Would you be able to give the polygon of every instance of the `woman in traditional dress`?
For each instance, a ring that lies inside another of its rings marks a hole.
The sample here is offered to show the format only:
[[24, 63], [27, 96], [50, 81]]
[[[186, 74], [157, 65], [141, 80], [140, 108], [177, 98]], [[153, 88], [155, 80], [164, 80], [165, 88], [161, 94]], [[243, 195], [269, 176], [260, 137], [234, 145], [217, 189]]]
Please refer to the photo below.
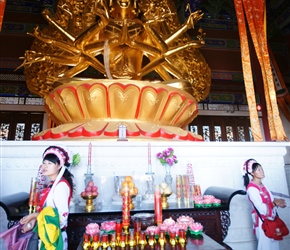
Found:
[[[68, 153], [63, 148], [55, 146], [50, 146], [43, 152], [42, 174], [48, 178], [50, 182], [46, 188], [42, 190], [39, 200], [39, 204], [37, 207], [37, 212], [28, 215], [22, 218], [20, 222], [23, 226], [22, 232], [24, 233], [33, 229], [37, 224], [38, 234], [41, 240], [41, 247], [46, 250], [49, 245], [53, 245], [57, 249], [67, 249], [68, 246], [66, 230], [69, 211], [69, 204], [72, 197], [74, 184], [73, 183], [73, 176], [66, 167], [70, 166]], [[46, 237], [47, 234], [53, 234], [53, 237]], [[50, 224], [49, 228], [46, 226]], [[52, 238], [54, 239], [52, 243]]]
[[262, 179], [265, 177], [263, 168], [256, 160], [252, 159], [248, 159], [243, 165], [242, 171], [243, 171], [244, 184], [246, 188], [249, 200], [252, 204], [253, 208], [252, 213], [252, 217], [254, 225], [254, 231], [256, 235], [258, 242], [257, 250], [279, 250], [279, 241], [272, 239], [267, 237], [262, 229], [262, 222], [260, 218], [257, 213], [256, 209], [258, 210], [262, 218], [274, 219], [277, 213], [277, 208], [279, 207], [283, 208], [286, 207], [286, 203], [284, 199], [274, 198], [271, 193], [269, 189], [262, 183]]

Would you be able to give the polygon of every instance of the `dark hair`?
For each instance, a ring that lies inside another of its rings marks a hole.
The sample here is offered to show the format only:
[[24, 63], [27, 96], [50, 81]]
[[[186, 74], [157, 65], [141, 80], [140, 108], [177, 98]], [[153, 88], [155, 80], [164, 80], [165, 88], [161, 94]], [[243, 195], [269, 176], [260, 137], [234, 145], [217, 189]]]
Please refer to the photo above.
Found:
[[245, 173], [244, 177], [243, 175], [244, 183], [244, 187], [245, 185], [246, 189], [250, 182], [249, 175], [249, 173], [251, 176], [253, 171], [254, 173], [260, 165], [261, 166], [258, 162], [254, 162], [252, 165], [252, 172], [250, 173], [248, 172], [248, 165], [249, 161], [253, 160], [255, 159], [250, 159], [246, 161], [245, 164], [247, 169], [247, 173]]
[[[73, 175], [67, 168], [68, 167], [70, 166], [68, 153], [62, 148], [57, 146], [50, 146], [44, 151], [44, 155], [46, 151], [52, 148], [56, 148], [60, 150], [64, 153], [65, 157], [65, 160], [64, 165], [66, 168], [63, 175], [63, 176], [68, 182], [72, 190], [74, 190]], [[54, 154], [51, 153], [44, 156], [43, 161], [47, 160], [55, 164], [60, 164], [60, 161], [58, 157]]]

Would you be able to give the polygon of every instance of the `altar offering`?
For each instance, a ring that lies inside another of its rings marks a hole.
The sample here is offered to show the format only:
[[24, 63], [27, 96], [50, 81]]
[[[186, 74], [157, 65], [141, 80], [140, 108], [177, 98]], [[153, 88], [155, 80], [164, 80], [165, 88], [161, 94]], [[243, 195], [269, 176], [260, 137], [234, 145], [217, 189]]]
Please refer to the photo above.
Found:
[[204, 199], [203, 202], [203, 206], [206, 207], [212, 207], [212, 200], [210, 199]]
[[99, 225], [96, 223], [90, 223], [86, 226], [85, 230], [86, 228], [85, 234], [90, 235], [92, 237], [98, 233], [100, 233]]
[[172, 194], [172, 190], [171, 186], [166, 183], [167, 182], [163, 182], [160, 184], [160, 188], [162, 200], [162, 208], [165, 209], [169, 207], [169, 202], [168, 204], [167, 198]]
[[182, 179], [181, 177], [182, 183], [182, 188], [183, 198], [185, 203], [188, 203], [190, 198], [190, 189], [189, 180], [189, 176], [185, 175], [182, 175]]
[[178, 233], [179, 239], [178, 238], [178, 242], [183, 248], [186, 244], [186, 230], [180, 229]]
[[114, 221], [104, 221], [106, 222], [102, 222], [101, 225], [101, 230], [104, 232], [102, 233], [111, 234], [115, 232], [116, 232], [116, 222]]
[[158, 235], [160, 231], [159, 227], [157, 226], [149, 226], [145, 231], [148, 236], [152, 234], [154, 235]]
[[181, 175], [177, 175], [176, 178], [176, 196], [177, 202], [181, 202]]
[[164, 220], [162, 225], [165, 225], [167, 228], [171, 226], [173, 226], [177, 223], [171, 218], [168, 218]]
[[202, 224], [197, 222], [196, 222], [192, 224], [191, 224], [189, 228], [190, 229], [190, 233], [195, 235], [199, 235], [202, 234], [203, 228]]
[[141, 230], [145, 230], [147, 227], [152, 226], [155, 224], [155, 217], [154, 219], [155, 215], [152, 213], [137, 213], [135, 214], [131, 217], [133, 222], [133, 223], [137, 220], [139, 219], [141, 222]]
[[136, 197], [138, 193], [138, 189], [135, 185], [131, 176], [126, 176], [124, 179], [124, 180], [121, 185], [122, 185], [122, 187], [119, 192], [121, 196], [124, 196], [125, 192], [127, 192], [128, 190], [130, 199], [129, 201], [130, 203], [130, 210], [131, 210], [135, 208], [134, 202], [133, 204], [133, 198], [135, 198]]
[[84, 191], [80, 194], [83, 199], [86, 200], [86, 205], [84, 209], [86, 210], [84, 211], [90, 212], [94, 210], [95, 208], [93, 202], [93, 201], [98, 195], [98, 187], [96, 186], [95, 185], [93, 180], [92, 180], [88, 182], [87, 186], [86, 186]]
[[194, 199], [194, 206], [200, 208], [200, 207], [207, 208], [214, 206], [216, 207], [221, 205], [221, 200], [216, 198], [212, 195], [206, 195], [202, 196], [194, 196], [193, 201]]
[[217, 207], [220, 206], [221, 206], [221, 200], [216, 198], [214, 198], [213, 201], [213, 206]]
[[135, 182], [134, 184], [132, 176], [125, 176], [124, 180], [121, 185], [122, 185], [122, 188], [120, 190], [120, 195], [123, 195], [126, 190], [130, 190], [129, 191], [130, 196], [136, 196], [138, 193], [138, 189], [139, 188], [135, 187]]
[[194, 223], [194, 219], [192, 217], [186, 216], [181, 216], [177, 219], [177, 223], [183, 224], [186, 225], [186, 230], [187, 228], [188, 227]]
[[91, 182], [90, 180], [82, 193], [81, 191], [81, 195], [82, 197], [89, 196], [96, 196], [97, 198], [98, 194], [98, 187], [96, 186], [95, 185], [93, 180], [91, 180]]

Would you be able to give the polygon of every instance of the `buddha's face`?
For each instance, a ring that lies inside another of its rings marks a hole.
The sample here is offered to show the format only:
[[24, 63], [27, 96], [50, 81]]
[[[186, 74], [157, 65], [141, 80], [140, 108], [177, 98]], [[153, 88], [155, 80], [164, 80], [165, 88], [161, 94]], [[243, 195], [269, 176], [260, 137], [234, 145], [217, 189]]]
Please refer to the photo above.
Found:
[[136, 0], [111, 0], [110, 3], [111, 13], [115, 16], [121, 15], [122, 16], [127, 15], [132, 16], [130, 15], [135, 14], [136, 8]]
[[[120, 7], [123, 8], [128, 8], [130, 5], [133, 6], [134, 0], [115, 0]], [[113, 1], [114, 3], [114, 0]]]

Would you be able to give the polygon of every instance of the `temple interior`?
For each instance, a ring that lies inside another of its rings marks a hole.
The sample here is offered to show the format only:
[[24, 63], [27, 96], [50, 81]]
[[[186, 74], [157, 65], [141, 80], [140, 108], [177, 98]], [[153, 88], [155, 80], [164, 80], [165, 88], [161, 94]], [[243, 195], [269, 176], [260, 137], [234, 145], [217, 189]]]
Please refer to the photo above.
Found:
[[[147, 196], [150, 181], [156, 184], [165, 181], [164, 176], [170, 175], [173, 192], [164, 203], [164, 215], [187, 213], [204, 223], [204, 245], [212, 239], [224, 249], [256, 249], [257, 241], [253, 235], [250, 214], [251, 208], [244, 191], [240, 172], [241, 163], [252, 157], [262, 164], [266, 173], [265, 183], [275, 192], [286, 195], [287, 207], [278, 212], [290, 229], [290, 69], [290, 1], [265, 0], [266, 27], [260, 21], [260, 30], [253, 31], [246, 15], [246, 27], [241, 25], [241, 16], [236, 16], [239, 0], [159, 0], [125, 1], [133, 4], [125, 11], [117, 5], [120, 1], [66, 0], [5, 0], [0, 2], [0, 65], [1, 187], [0, 191], [1, 233], [15, 220], [8, 216], [3, 199], [22, 192], [29, 194], [30, 180], [37, 174], [43, 150], [52, 144], [66, 147], [71, 155], [78, 153], [81, 161], [70, 170], [75, 175], [76, 189], [71, 206], [68, 233], [72, 240], [69, 249], [77, 249], [86, 223], [94, 219], [99, 222], [108, 216], [107, 211], [117, 209], [109, 215], [116, 219], [122, 211], [116, 178], [132, 175], [139, 192], [135, 194], [132, 215], [152, 209], [153, 199]], [[188, 175], [189, 165], [203, 194], [215, 193], [218, 197], [224, 192], [229, 194], [221, 208], [213, 209], [208, 213], [206, 208], [186, 207], [186, 199], [180, 208], [176, 199], [179, 175]], [[156, 157], [157, 153], [168, 147], [173, 148], [179, 160], [169, 174]], [[84, 190], [88, 176], [94, 180], [99, 189], [100, 194], [91, 206], [83, 200], [80, 194]], [[280, 244], [280, 250], [288, 249], [290, 239], [289, 234]]]

